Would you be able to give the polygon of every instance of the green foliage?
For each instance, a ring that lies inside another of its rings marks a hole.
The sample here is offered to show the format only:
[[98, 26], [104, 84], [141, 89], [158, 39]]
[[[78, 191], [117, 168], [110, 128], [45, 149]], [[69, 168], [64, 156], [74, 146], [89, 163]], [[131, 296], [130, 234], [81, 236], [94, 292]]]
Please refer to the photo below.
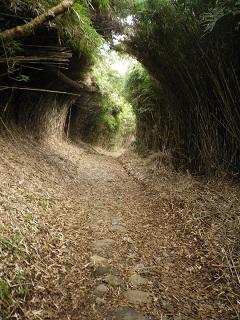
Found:
[[120, 58], [110, 53], [101, 59], [100, 59], [93, 69], [93, 75], [99, 87], [101, 94], [101, 111], [97, 120], [97, 131], [96, 129], [97, 140], [101, 140], [101, 143], [108, 147], [112, 147], [115, 145], [120, 145], [125, 143], [127, 139], [135, 133], [135, 117], [131, 106], [123, 96], [124, 82], [124, 77], [119, 75], [116, 71], [112, 69], [111, 65], [116, 58]]
[[110, 8], [110, 4], [109, 0], [102, 0], [98, 2], [98, 6], [100, 10], [108, 10]]
[[16, 234], [13, 238], [9, 239], [2, 237], [0, 237], [0, 240], [1, 250], [7, 252], [7, 253], [15, 256], [19, 254], [21, 251], [21, 239], [20, 235]]
[[[239, 35], [238, 25], [239, 21], [238, 1], [218, 2], [208, 0], [204, 1], [194, 1], [147, 0], [135, 2], [134, 13], [134, 23], [125, 43], [125, 48], [140, 60], [151, 77], [146, 76], [140, 69], [130, 74], [128, 85], [137, 116], [139, 142], [148, 147], [160, 150], [168, 149], [172, 154], [176, 166], [191, 168], [195, 172], [211, 174], [217, 172], [222, 169], [238, 173], [240, 161], [239, 122], [239, 107], [240, 91], [239, 80], [240, 72], [238, 59], [240, 52], [238, 39]], [[206, 24], [209, 31], [215, 31], [206, 34]], [[157, 81], [152, 83], [151, 76]]]
[[17, 81], [22, 82], [28, 82], [30, 78], [28, 78], [30, 77], [22, 74], [19, 75], [19, 76], [15, 78]]
[[15, 217], [15, 220], [11, 220], [10, 227], [6, 224], [0, 224], [0, 259], [1, 263], [0, 278], [0, 319], [11, 319], [13, 314], [20, 319], [23, 313], [22, 309], [29, 295], [29, 293], [32, 287], [32, 283], [34, 276], [31, 266], [32, 257], [35, 253], [35, 248], [34, 250], [32, 244], [29, 243], [29, 238], [33, 232], [36, 232], [36, 225], [31, 214], [28, 212], [18, 217], [19, 212], [10, 215]]
[[120, 0], [122, 1], [116, 0], [110, 0], [110, 6], [111, 10], [114, 14], [116, 16], [119, 18], [124, 18], [127, 16], [132, 14], [135, 6], [135, 0]]
[[150, 77], [144, 68], [140, 65], [135, 65], [129, 74], [125, 84], [125, 90], [127, 98], [131, 101], [134, 108], [135, 114], [151, 113], [158, 102], [158, 86], [156, 81]]
[[[206, 27], [206, 32], [212, 32], [218, 23], [224, 18], [228, 16], [230, 17], [234, 17], [235, 15], [239, 15], [240, 9], [240, 1], [238, 0], [230, 0], [226, 2], [227, 1], [219, 0], [221, 1], [217, 1], [216, 6], [213, 7], [207, 12], [202, 15], [203, 20]], [[236, 19], [235, 24], [235, 26], [238, 30], [239, 26]]]
[[6, 46], [5, 44], [5, 52], [8, 57], [13, 57], [17, 54], [22, 52], [23, 51], [22, 44], [19, 42], [15, 40], [12, 40], [8, 42]]
[[28, 76], [23, 74], [20, 72], [18, 72], [18, 75], [15, 75], [16, 70], [20, 71], [20, 69], [16, 62], [15, 56], [20, 55], [24, 50], [21, 43], [18, 41], [12, 40], [10, 41], [4, 45], [4, 56], [8, 58], [7, 66], [8, 70], [8, 74], [11, 75], [11, 78], [19, 82], [28, 82], [29, 78]]
[[[168, 132], [169, 131], [162, 121], [163, 116], [167, 117], [168, 113], [168, 105], [159, 83], [154, 78], [150, 77], [147, 71], [139, 64], [134, 66], [129, 74], [125, 84], [125, 93], [128, 100], [132, 104], [136, 117], [136, 126], [137, 124], [136, 132], [137, 144], [136, 146], [139, 151], [149, 149], [158, 150], [161, 146], [161, 151], [168, 148], [169, 139]], [[161, 115], [159, 118], [159, 110], [161, 107]]]
[[[19, 306], [23, 303], [29, 291], [29, 283], [30, 271], [27, 266], [27, 261], [29, 261], [29, 253], [25, 251], [25, 244], [22, 237], [18, 233], [12, 236], [0, 236], [0, 257], [3, 264], [5, 263], [5, 260], [10, 259], [11, 265], [6, 263], [6, 267], [1, 275], [0, 282], [0, 318], [3, 317], [3, 319], [7, 318], [12, 310], [17, 311]], [[11, 277], [8, 273], [10, 270], [15, 267], [15, 263], [17, 267], [13, 275]], [[24, 260], [25, 268], [22, 268], [23, 264], [20, 269], [18, 265], [22, 258]]]
[[0, 301], [6, 302], [7, 301], [10, 299], [10, 293], [11, 291], [9, 285], [6, 281], [2, 280], [0, 280]]
[[101, 37], [97, 32], [94, 26], [92, 25], [91, 14], [89, 6], [89, 2], [84, 1], [83, 3], [76, 2], [72, 8], [70, 9], [68, 13], [61, 17], [58, 17], [56, 22], [60, 34], [72, 48], [81, 52], [85, 54], [95, 60], [99, 54], [99, 48], [103, 41]]

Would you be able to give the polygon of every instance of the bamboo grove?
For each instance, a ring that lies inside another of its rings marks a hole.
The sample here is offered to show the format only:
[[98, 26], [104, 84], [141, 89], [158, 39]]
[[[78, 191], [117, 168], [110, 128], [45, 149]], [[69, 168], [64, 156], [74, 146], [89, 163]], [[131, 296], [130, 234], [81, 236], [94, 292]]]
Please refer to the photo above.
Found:
[[126, 87], [128, 96], [133, 103], [137, 117], [137, 128], [138, 144], [140, 149], [145, 148], [169, 152], [176, 168], [186, 168], [195, 173], [213, 175], [223, 171], [234, 174], [239, 174], [240, 162], [240, 85], [239, 78], [240, 74], [239, 61], [240, 56], [239, 37], [240, 1], [174, 1], [148, 0], [135, 3], [134, 24], [125, 45], [128, 51], [135, 55], [145, 68], [136, 67], [129, 76]]

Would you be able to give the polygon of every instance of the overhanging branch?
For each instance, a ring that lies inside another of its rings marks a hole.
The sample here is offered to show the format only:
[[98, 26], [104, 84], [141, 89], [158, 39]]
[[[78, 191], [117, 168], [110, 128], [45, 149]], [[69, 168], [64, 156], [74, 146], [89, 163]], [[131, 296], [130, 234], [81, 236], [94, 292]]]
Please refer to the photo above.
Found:
[[88, 86], [83, 82], [78, 82], [71, 79], [59, 70], [52, 68], [48, 68], [48, 72], [49, 70], [57, 79], [61, 81], [61, 83], [65, 85], [68, 88], [74, 91], [75, 92], [88, 92], [92, 93], [97, 92], [97, 88], [93, 86]]
[[51, 8], [41, 15], [40, 15], [33, 19], [29, 22], [23, 25], [19, 26], [9, 29], [0, 32], [0, 39], [5, 40], [10, 40], [12, 39], [25, 37], [30, 35], [31, 34], [39, 27], [44, 23], [54, 18], [59, 15], [63, 14], [65, 12], [73, 5], [76, 0], [64, 0], [59, 4]]

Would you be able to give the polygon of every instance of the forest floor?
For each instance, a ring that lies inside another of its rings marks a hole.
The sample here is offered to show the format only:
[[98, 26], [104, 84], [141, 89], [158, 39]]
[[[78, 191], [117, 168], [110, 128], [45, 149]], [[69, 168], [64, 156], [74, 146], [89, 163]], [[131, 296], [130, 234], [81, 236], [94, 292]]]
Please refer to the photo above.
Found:
[[77, 146], [66, 143], [56, 143], [39, 146], [22, 139], [13, 137], [9, 139], [0, 138], [0, 319], [96, 320], [100, 319], [115, 320], [196, 320], [217, 319], [226, 320], [239, 319], [239, 205], [240, 186], [220, 179], [209, 182], [195, 179], [188, 174], [177, 173], [161, 165], [161, 154], [143, 160], [130, 152], [117, 158], [102, 154], [88, 146]]

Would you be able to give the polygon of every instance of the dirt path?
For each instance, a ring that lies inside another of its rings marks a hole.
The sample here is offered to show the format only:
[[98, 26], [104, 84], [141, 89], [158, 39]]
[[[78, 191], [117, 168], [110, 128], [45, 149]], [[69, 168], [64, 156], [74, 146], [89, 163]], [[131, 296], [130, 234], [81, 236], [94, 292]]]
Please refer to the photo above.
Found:
[[[11, 289], [12, 301], [19, 301], [18, 307], [7, 300], [2, 305], [2, 319], [28, 319], [93, 320], [97, 319], [118, 320], [131, 320], [172, 319], [176, 320], [217, 319], [235, 319], [229, 314], [228, 306], [221, 310], [220, 303], [207, 288], [212, 279], [204, 259], [206, 249], [199, 239], [197, 232], [193, 235], [183, 228], [181, 217], [173, 214], [174, 206], [187, 211], [183, 203], [176, 203], [176, 199], [163, 199], [158, 192], [149, 189], [131, 177], [117, 160], [97, 153], [87, 148], [80, 148], [66, 144], [47, 146], [41, 148], [27, 143], [12, 143], [2, 140], [0, 198], [1, 202], [0, 217], [3, 239], [11, 238], [11, 246], [18, 246], [18, 254], [13, 254], [9, 248], [1, 251], [4, 256], [0, 265], [1, 279], [5, 276]], [[12, 289], [15, 285], [25, 290], [22, 296]], [[18, 235], [17, 241], [13, 234]]]

